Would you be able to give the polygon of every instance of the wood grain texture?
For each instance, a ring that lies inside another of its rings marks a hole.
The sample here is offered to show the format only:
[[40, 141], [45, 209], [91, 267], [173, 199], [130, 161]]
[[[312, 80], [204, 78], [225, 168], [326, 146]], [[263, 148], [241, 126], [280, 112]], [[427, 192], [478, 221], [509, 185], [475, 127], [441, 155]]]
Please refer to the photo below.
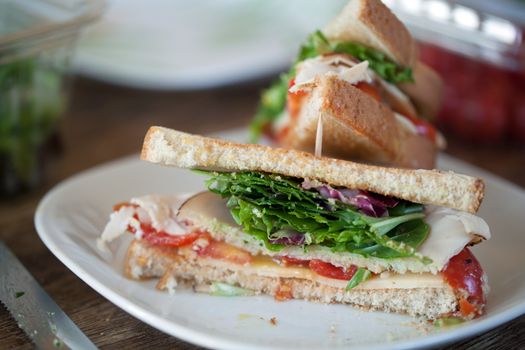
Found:
[[[145, 132], [150, 125], [161, 125], [193, 133], [206, 133], [246, 125], [254, 111], [259, 91], [267, 82], [256, 85], [201, 92], [151, 92], [121, 88], [85, 80], [77, 79], [73, 86], [74, 90], [72, 103], [63, 124], [64, 150], [60, 157], [48, 164], [50, 170], [47, 184], [37, 191], [14, 198], [0, 200], [0, 238], [10, 247], [36, 279], [57, 303], [98, 347], [105, 349], [141, 349], [145, 348], [166, 349], [199, 349], [180, 340], [166, 335], [134, 318], [112, 304], [93, 290], [72, 273], [51, 254], [37, 236], [33, 223], [33, 216], [37, 203], [47, 190], [60, 181], [80, 171], [116, 158], [138, 152]], [[449, 149], [452, 154], [525, 187], [525, 150], [512, 146], [485, 147], [470, 147], [452, 140]], [[482, 335], [445, 347], [449, 349], [516, 349], [525, 348], [525, 315]], [[0, 306], [0, 349], [33, 349], [32, 345], [4, 308]]]

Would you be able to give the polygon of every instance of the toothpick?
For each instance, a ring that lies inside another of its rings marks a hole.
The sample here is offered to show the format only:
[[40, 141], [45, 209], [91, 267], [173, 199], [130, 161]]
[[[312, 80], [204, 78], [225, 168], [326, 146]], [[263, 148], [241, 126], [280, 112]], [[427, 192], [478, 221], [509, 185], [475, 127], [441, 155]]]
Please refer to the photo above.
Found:
[[323, 132], [322, 115], [319, 115], [317, 126], [316, 135], [315, 148], [314, 155], [317, 157], [321, 157], [322, 153], [322, 144]]

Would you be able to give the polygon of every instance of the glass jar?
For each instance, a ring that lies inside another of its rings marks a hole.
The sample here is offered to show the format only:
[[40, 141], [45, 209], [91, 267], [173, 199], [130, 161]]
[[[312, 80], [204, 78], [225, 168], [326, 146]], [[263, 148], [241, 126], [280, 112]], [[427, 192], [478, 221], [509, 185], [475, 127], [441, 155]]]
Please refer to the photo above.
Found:
[[32, 1], [20, 0], [0, 0], [0, 197], [12, 195], [24, 190], [31, 189], [39, 185], [44, 177], [46, 160], [56, 150], [60, 121], [67, 104], [68, 86], [68, 72], [77, 37], [85, 25], [97, 18], [102, 13], [103, 5], [102, 0], [63, 0], [59, 1], [47, 0]]

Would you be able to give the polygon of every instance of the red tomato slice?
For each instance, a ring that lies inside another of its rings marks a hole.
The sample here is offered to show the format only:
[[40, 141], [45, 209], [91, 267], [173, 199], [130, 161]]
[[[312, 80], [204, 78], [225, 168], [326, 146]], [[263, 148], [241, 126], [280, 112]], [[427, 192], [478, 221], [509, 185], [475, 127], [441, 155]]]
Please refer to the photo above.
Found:
[[160, 245], [174, 247], [179, 247], [191, 244], [199, 237], [199, 233], [196, 232], [183, 235], [174, 235], [168, 234], [164, 232], [154, 232], [156, 231], [148, 232], [144, 231], [142, 238], [152, 244], [156, 245]]
[[287, 256], [277, 257], [278, 261], [286, 266], [295, 266], [308, 267], [310, 262], [310, 260], [305, 260], [291, 257]]
[[204, 256], [208, 257], [227, 261], [238, 264], [245, 264], [250, 263], [252, 259], [252, 255], [248, 252], [231, 245], [224, 242], [216, 241], [211, 240], [208, 245], [198, 252], [200, 256]]
[[[283, 127], [274, 136], [274, 140], [281, 141], [287, 136], [291, 129], [291, 126], [297, 118], [302, 106], [303, 98], [308, 95], [308, 92], [301, 90], [294, 92], [290, 92], [288, 91], [286, 103], [286, 108], [290, 117], [289, 124]], [[289, 89], [295, 84], [295, 80], [296, 79], [292, 78], [289, 83]]]
[[357, 267], [353, 265], [348, 269], [344, 269], [340, 267], [337, 267], [329, 263], [314, 259], [309, 262], [309, 266], [311, 270], [320, 275], [325, 277], [342, 280], [350, 280], [356, 272]]
[[381, 97], [377, 89], [372, 85], [368, 83], [364, 82], [360, 82], [355, 85], [356, 89], [357, 88], [369, 95], [379, 102], [381, 102]]
[[[140, 223], [141, 229], [143, 233], [141, 238], [154, 245], [160, 245], [174, 247], [179, 247], [191, 244], [198, 238], [204, 234], [200, 232], [194, 232], [182, 235], [172, 235], [165, 232], [157, 232], [150, 224]], [[122, 207], [127, 206], [135, 208], [139, 207], [138, 205], [127, 202], [122, 202], [113, 206], [113, 210], [116, 211], [120, 210]], [[129, 226], [128, 225], [128, 230], [134, 234], [137, 232], [133, 227]], [[138, 221], [138, 215], [136, 214], [134, 216]]]
[[[160, 245], [174, 247], [179, 247], [191, 244], [198, 238], [203, 234], [199, 232], [194, 232], [182, 235], [173, 235], [163, 232], [157, 232], [150, 224], [140, 223], [141, 228], [142, 232], [142, 239], [143, 239], [154, 245]], [[134, 234], [136, 233], [136, 229], [128, 225], [128, 230]], [[114, 206], [119, 208], [123, 206], [131, 204], [127, 203], [121, 203]], [[138, 220], [137, 214], [135, 217]]]
[[437, 131], [435, 127], [430, 123], [420, 118], [415, 117], [408, 115], [403, 115], [412, 122], [415, 126], [419, 134], [429, 138], [431, 141], [435, 142], [436, 140], [437, 135]]
[[291, 129], [290, 125], [286, 125], [274, 135], [274, 140], [279, 141], [281, 141], [287, 136]]
[[467, 312], [469, 316], [473, 311], [471, 306], [474, 307], [476, 316], [482, 314], [485, 303], [486, 302], [483, 290], [483, 277], [484, 273], [478, 261], [470, 251], [468, 248], [464, 248], [460, 253], [452, 258], [442, 272], [446, 281], [452, 288], [461, 290], [467, 293], [468, 297], [462, 302], [460, 302], [460, 310], [462, 313]]
[[[287, 101], [287, 109], [291, 119], [297, 118], [301, 108], [303, 99], [308, 94], [306, 91], [300, 90], [299, 91], [293, 92], [288, 92]], [[291, 88], [294, 84], [295, 86], [295, 79], [291, 79], [289, 84], [289, 88]]]
[[274, 141], [276, 140], [276, 136], [273, 131], [271, 123], [268, 123], [264, 125], [262, 130], [262, 134], [268, 138], [272, 141]]

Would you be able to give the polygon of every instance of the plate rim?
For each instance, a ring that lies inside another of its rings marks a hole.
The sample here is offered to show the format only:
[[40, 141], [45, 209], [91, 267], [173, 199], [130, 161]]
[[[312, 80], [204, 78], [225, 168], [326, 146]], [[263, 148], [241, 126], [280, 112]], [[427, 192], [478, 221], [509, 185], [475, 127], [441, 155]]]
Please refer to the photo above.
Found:
[[[94, 166], [77, 173], [63, 180], [48, 191], [38, 204], [34, 218], [35, 227], [39, 237], [49, 250], [71, 271], [99, 294], [132, 316], [165, 333], [193, 344], [210, 348], [225, 349], [244, 349], [248, 347], [252, 349], [277, 349], [290, 350], [289, 346], [283, 347], [257, 344], [229, 339], [225, 336], [211, 335], [205, 333], [169, 320], [162, 316], [153, 313], [120, 295], [88, 272], [70, 256], [57, 245], [53, 239], [52, 234], [45, 229], [45, 216], [46, 208], [53, 204], [55, 197], [70, 186], [76, 183], [81, 182], [83, 178], [95, 175], [111, 169], [133, 163], [139, 163], [138, 155], [134, 154]], [[496, 315], [489, 317], [472, 321], [460, 327], [414, 339], [390, 341], [380, 344], [362, 345], [352, 346], [356, 349], [378, 350], [383, 349], [404, 349], [425, 348], [440, 345], [444, 345], [482, 333], [501, 325], [518, 317], [525, 313], [525, 299], [521, 303], [500, 312]], [[524, 191], [520, 186], [480, 168], [448, 155], [440, 155], [446, 159], [464, 165], [484, 177], [515, 190]]]

